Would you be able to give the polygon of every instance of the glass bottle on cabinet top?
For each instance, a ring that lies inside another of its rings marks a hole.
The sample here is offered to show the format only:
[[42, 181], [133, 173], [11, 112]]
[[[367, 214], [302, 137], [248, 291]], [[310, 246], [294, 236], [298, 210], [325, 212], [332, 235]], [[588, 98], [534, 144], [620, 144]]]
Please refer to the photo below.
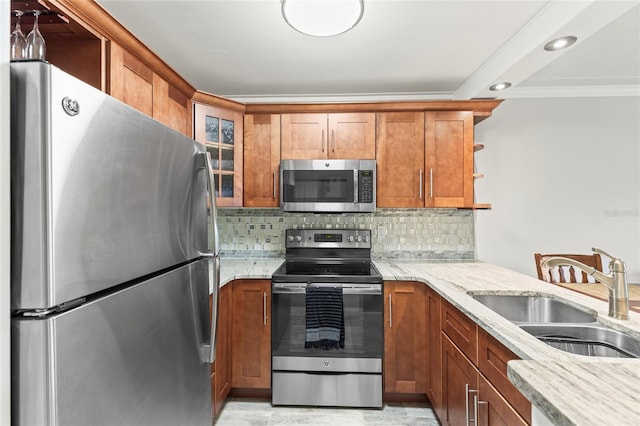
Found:
[[242, 206], [242, 115], [234, 112], [201, 104], [195, 104], [195, 139], [204, 144], [212, 159], [212, 165], [214, 170], [215, 190], [218, 206]]

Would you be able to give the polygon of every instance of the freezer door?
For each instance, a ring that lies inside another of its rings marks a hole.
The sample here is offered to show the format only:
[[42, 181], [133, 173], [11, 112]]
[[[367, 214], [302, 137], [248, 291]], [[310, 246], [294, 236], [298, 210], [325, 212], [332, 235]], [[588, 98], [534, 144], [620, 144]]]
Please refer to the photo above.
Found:
[[12, 103], [11, 117], [12, 143], [12, 309], [35, 309], [55, 306], [72, 300], [198, 257], [201, 252], [207, 252], [207, 172], [195, 159], [205, 150], [202, 145], [72, 77], [49, 64], [34, 62], [11, 63]]
[[210, 364], [201, 360], [202, 338], [208, 339], [208, 262], [202, 260], [48, 319], [14, 320], [12, 334], [12, 422], [14, 426], [31, 425], [132, 425], [212, 425]]

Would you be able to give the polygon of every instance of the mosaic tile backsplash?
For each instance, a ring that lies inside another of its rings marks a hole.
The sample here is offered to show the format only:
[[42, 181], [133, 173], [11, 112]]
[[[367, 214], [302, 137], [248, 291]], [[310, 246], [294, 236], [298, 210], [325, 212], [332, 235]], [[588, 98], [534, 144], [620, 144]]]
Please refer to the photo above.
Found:
[[218, 209], [220, 233], [221, 255], [228, 257], [258, 258], [265, 257], [283, 257], [285, 250], [285, 230], [291, 228], [314, 229], [372, 229], [372, 257], [377, 258], [475, 259], [474, 224], [473, 211], [452, 209], [377, 209], [376, 213], [338, 214], [284, 213], [277, 209], [246, 209]]

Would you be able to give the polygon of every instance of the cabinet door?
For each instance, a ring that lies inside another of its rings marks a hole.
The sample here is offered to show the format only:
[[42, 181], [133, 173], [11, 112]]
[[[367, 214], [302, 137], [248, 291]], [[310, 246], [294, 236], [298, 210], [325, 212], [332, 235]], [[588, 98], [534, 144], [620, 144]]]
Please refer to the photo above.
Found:
[[478, 334], [478, 367], [480, 371], [507, 401], [526, 421], [531, 422], [531, 404], [518, 390], [508, 378], [507, 373], [507, 362], [519, 358], [513, 353], [484, 330], [479, 327]]
[[377, 207], [424, 207], [424, 201], [424, 113], [402, 112], [404, 113], [378, 113], [377, 118], [377, 139], [376, 148], [377, 170]]
[[266, 280], [235, 280], [233, 284], [232, 309], [232, 388], [249, 388], [266, 389], [270, 388], [271, 376], [271, 296], [270, 292], [271, 282]]
[[514, 409], [492, 385], [480, 374], [478, 378], [479, 384], [478, 405], [477, 410], [478, 420], [477, 424], [485, 426], [522, 426], [530, 424], [520, 417]]
[[115, 98], [143, 113], [153, 117], [153, 71], [140, 60], [116, 43], [112, 42], [109, 44], [110, 52], [110, 63], [109, 94]]
[[194, 139], [206, 145], [206, 149], [211, 155], [213, 163], [217, 206], [230, 206], [241, 207], [243, 194], [242, 188], [243, 182], [243, 139], [243, 114], [199, 103], [195, 103], [194, 108]]
[[427, 395], [437, 415], [442, 419], [444, 415], [443, 411], [442, 390], [442, 379], [441, 324], [440, 319], [441, 297], [433, 290], [429, 287], [426, 292], [427, 316], [427, 356], [426, 361], [428, 370], [427, 375], [428, 379], [427, 384]]
[[384, 369], [384, 386], [385, 392], [409, 393], [426, 393], [427, 372], [425, 360], [427, 351], [424, 331], [426, 327], [425, 304], [425, 296], [426, 286], [422, 283], [391, 281], [384, 284], [385, 304], [385, 346]]
[[375, 159], [375, 113], [337, 113], [328, 115], [328, 136], [329, 140], [328, 147], [328, 152], [329, 158], [342, 159]]
[[280, 115], [258, 114], [256, 115], [245, 115], [244, 135], [244, 207], [279, 207], [279, 174], [280, 152]]
[[443, 424], [454, 426], [464, 425], [469, 424], [469, 420], [474, 419], [474, 395], [477, 399], [478, 385], [478, 373], [474, 366], [447, 337], [443, 334], [442, 339], [443, 402], [444, 416], [440, 418]]
[[187, 113], [189, 98], [157, 74], [153, 73], [153, 118], [183, 134], [189, 135], [187, 128], [188, 115]]
[[320, 159], [327, 158], [328, 154], [327, 137], [327, 114], [283, 114], [281, 117], [282, 130], [281, 153], [281, 159]]
[[477, 325], [474, 321], [448, 302], [442, 300], [441, 315], [441, 325], [443, 333], [445, 333], [471, 361], [475, 365], [477, 365], [478, 356], [477, 347]]
[[219, 298], [217, 340], [215, 366], [215, 385], [214, 400], [215, 414], [218, 414], [222, 407], [231, 387], [231, 363], [232, 347], [230, 323], [232, 307], [231, 306], [231, 285], [226, 285], [220, 289]]
[[473, 113], [468, 111], [459, 112], [453, 111], [446, 111], [442, 112], [427, 112], [425, 130], [426, 156], [426, 179], [427, 187], [425, 202], [425, 207], [472, 207], [473, 203]]

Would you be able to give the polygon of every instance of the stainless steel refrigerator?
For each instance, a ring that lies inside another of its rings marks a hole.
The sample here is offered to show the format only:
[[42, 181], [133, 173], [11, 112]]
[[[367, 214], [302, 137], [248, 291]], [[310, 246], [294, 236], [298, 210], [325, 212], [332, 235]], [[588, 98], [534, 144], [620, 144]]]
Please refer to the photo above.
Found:
[[15, 62], [11, 64], [12, 243], [11, 247], [12, 367], [12, 421], [13, 425], [211, 425], [212, 420], [210, 366], [215, 354], [216, 301], [210, 317], [208, 302], [210, 290], [217, 301], [219, 274], [215, 201], [210, 161], [203, 146], [44, 62]]

